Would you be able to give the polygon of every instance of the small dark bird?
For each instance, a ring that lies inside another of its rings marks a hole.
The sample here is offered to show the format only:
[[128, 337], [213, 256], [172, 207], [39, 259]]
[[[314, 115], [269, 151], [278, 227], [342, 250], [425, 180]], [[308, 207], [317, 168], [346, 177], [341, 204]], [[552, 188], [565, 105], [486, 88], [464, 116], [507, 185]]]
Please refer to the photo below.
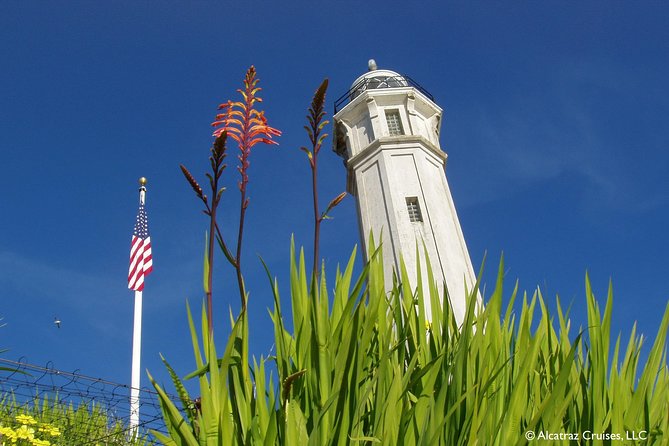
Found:
[[57, 327], [58, 328], [62, 327], [61, 326], [61, 320], [57, 317], [54, 318], [54, 323]]

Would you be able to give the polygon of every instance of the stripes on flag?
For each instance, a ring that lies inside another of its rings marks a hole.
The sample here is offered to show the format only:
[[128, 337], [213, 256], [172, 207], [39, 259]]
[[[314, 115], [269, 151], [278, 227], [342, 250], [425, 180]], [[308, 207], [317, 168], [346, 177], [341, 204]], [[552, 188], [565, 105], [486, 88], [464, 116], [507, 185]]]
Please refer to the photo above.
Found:
[[152, 261], [151, 242], [148, 227], [148, 218], [143, 204], [139, 206], [137, 218], [132, 238], [130, 254], [130, 262], [128, 280], [128, 288], [132, 290], [139, 291], [143, 291], [145, 278], [152, 270]]

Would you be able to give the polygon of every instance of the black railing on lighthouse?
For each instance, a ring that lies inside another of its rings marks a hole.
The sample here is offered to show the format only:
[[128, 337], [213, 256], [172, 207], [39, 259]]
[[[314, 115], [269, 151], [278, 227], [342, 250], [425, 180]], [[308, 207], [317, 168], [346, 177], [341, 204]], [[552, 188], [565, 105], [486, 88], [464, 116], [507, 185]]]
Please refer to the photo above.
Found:
[[334, 108], [334, 113], [336, 113], [347, 103], [351, 101], [362, 93], [367, 90], [390, 88], [397, 88], [414, 87], [432, 101], [434, 101], [434, 97], [418, 83], [408, 76], [377, 76], [363, 79], [354, 85], [344, 94], [335, 101]]

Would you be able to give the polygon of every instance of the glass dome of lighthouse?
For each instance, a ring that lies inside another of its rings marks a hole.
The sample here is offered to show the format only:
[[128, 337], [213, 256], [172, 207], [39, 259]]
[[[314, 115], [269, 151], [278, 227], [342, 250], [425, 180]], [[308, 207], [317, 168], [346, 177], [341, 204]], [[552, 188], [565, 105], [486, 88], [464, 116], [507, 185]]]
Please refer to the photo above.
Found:
[[359, 77], [353, 82], [349, 91], [335, 101], [335, 113], [366, 91], [371, 90], [394, 88], [401, 88], [414, 87], [428, 98], [433, 101], [433, 96], [412, 79], [406, 75], [402, 75], [392, 70], [378, 69], [377, 65], [374, 59], [370, 59], [368, 63], [368, 71]]
[[374, 59], [370, 59], [368, 63], [369, 71], [358, 78], [354, 81], [350, 89], [351, 93], [350, 99], [352, 100], [366, 90], [389, 88], [397, 88], [406, 87], [409, 85], [405, 77], [393, 71], [389, 70], [378, 69], [377, 65]]

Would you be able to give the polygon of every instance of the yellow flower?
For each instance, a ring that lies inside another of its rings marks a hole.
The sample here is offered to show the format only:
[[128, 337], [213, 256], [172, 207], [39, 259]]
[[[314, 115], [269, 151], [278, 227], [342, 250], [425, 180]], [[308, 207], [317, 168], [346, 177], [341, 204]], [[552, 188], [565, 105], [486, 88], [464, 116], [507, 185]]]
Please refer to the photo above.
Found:
[[26, 425], [24, 424], [16, 430], [16, 434], [18, 439], [33, 440], [34, 438], [34, 434], [35, 430], [32, 428], [30, 428]]
[[33, 425], [37, 423], [35, 419], [32, 416], [24, 414], [19, 414], [21, 415], [16, 416], [16, 420], [20, 423], [26, 425]]
[[39, 429], [40, 432], [44, 432], [53, 437], [62, 435], [59, 429], [59, 428], [49, 424], [43, 424]]
[[35, 446], [49, 446], [51, 445], [50, 441], [46, 440], [45, 440], [36, 439], [32, 440], [32, 445]]
[[0, 427], [0, 436], [5, 437], [10, 440], [14, 443], [16, 442], [17, 436], [16, 432], [13, 429], [9, 427]]

